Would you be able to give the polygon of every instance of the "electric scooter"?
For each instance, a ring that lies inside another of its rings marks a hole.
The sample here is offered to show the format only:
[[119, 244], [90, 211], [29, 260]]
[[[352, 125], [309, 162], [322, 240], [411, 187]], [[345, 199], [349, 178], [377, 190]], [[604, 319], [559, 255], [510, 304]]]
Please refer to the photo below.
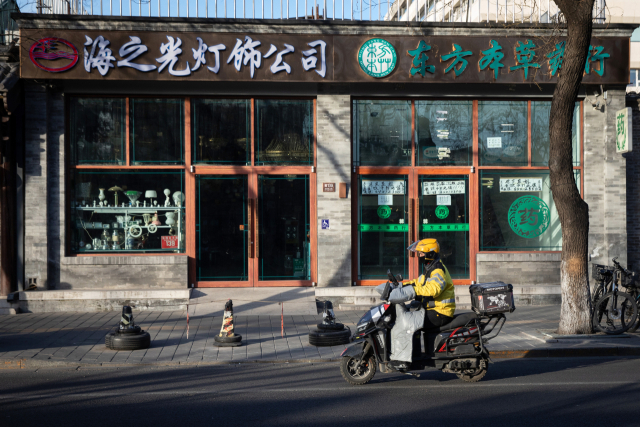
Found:
[[[455, 315], [452, 321], [438, 329], [426, 331], [420, 329], [413, 334], [412, 362], [399, 366], [390, 364], [391, 344], [391, 330], [394, 325], [396, 314], [395, 307], [388, 302], [391, 291], [401, 285], [393, 274], [388, 270], [388, 280], [381, 296], [383, 304], [371, 308], [359, 321], [351, 338], [352, 344], [343, 351], [340, 367], [341, 374], [348, 383], [354, 385], [363, 385], [371, 381], [378, 369], [384, 373], [399, 372], [416, 377], [420, 376], [412, 371], [436, 369], [457, 375], [461, 380], [468, 382], [477, 382], [485, 376], [491, 361], [486, 343], [499, 334], [506, 320], [505, 311], [514, 311], [514, 307], [508, 307], [502, 312], [488, 313], [482, 310]], [[407, 308], [414, 311], [421, 308], [420, 302], [413, 300]], [[424, 352], [421, 348], [421, 336], [424, 343]], [[513, 297], [510, 302], [513, 306]]]

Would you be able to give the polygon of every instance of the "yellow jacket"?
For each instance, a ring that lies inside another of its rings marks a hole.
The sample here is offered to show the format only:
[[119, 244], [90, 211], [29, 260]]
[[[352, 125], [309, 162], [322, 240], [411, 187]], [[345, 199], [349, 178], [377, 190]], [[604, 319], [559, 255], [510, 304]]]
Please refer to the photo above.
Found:
[[453, 317], [455, 310], [455, 294], [453, 282], [447, 269], [441, 261], [437, 261], [437, 263], [431, 272], [428, 280], [424, 275], [420, 275], [418, 279], [411, 280], [403, 283], [404, 285], [413, 284], [416, 295], [416, 299], [421, 300], [427, 309], [431, 309], [443, 315]]

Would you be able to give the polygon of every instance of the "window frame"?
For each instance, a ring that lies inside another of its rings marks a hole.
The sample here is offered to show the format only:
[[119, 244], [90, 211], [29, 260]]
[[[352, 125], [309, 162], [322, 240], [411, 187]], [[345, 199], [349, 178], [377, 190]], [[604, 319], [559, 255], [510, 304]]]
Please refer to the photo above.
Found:
[[[480, 251], [480, 213], [479, 209], [480, 185], [480, 170], [526, 171], [549, 170], [548, 166], [532, 166], [532, 101], [552, 101], [552, 97], [512, 97], [506, 98], [484, 97], [459, 97], [454, 98], [434, 97], [398, 97], [352, 96], [350, 104], [350, 118], [354, 113], [355, 101], [389, 100], [411, 101], [411, 144], [412, 150], [410, 166], [359, 166], [355, 157], [355, 122], [351, 119], [351, 143], [352, 187], [356, 190], [359, 176], [373, 174], [407, 174], [413, 177], [409, 182], [409, 198], [411, 217], [416, 221], [419, 199], [412, 199], [420, 175], [438, 174], [442, 175], [469, 174], [470, 202], [470, 226], [475, 229], [476, 236], [470, 236], [470, 257], [476, 258], [478, 254], [519, 254], [559, 253], [562, 251], [509, 251], [505, 250], [487, 251]], [[437, 101], [468, 100], [472, 101], [472, 118], [473, 122], [472, 143], [472, 166], [445, 165], [441, 166], [418, 166], [416, 156], [416, 102], [424, 100]], [[527, 166], [479, 166], [479, 122], [478, 111], [479, 101], [527, 101]], [[358, 279], [358, 235], [357, 231], [358, 217], [358, 196], [353, 196], [352, 201], [352, 280], [355, 285], [375, 285], [379, 283]], [[579, 104], [579, 166], [573, 166], [574, 171], [578, 170], [580, 174], [580, 195], [584, 199], [584, 97], [576, 99]], [[477, 268], [474, 262], [469, 274], [472, 279], [454, 280], [454, 284], [468, 284], [475, 279]], [[415, 241], [417, 237], [417, 227], [409, 226], [410, 240]]]

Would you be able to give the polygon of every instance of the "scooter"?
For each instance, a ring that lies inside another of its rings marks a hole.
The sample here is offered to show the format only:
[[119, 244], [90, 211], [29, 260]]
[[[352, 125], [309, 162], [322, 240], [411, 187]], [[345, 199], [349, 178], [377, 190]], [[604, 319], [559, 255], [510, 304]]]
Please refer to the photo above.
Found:
[[[392, 304], [388, 303], [391, 291], [401, 285], [393, 274], [388, 270], [388, 280], [381, 296], [383, 304], [373, 307], [361, 317], [351, 338], [352, 344], [343, 351], [340, 367], [341, 374], [348, 383], [354, 385], [363, 385], [372, 380], [378, 368], [384, 373], [399, 372], [416, 377], [420, 376], [412, 371], [430, 369], [437, 369], [443, 372], [455, 374], [462, 380], [468, 382], [477, 382], [486, 375], [491, 358], [485, 344], [499, 334], [506, 320], [506, 316], [502, 313], [480, 314], [472, 312], [455, 315], [452, 321], [436, 330], [425, 331], [420, 329], [413, 334], [412, 361], [401, 367], [390, 365], [391, 343], [391, 330], [395, 322], [396, 312]], [[419, 310], [421, 306], [420, 302], [414, 300], [408, 306], [408, 310]], [[424, 342], [424, 352], [421, 351], [421, 335]], [[403, 277], [398, 276], [401, 282]]]

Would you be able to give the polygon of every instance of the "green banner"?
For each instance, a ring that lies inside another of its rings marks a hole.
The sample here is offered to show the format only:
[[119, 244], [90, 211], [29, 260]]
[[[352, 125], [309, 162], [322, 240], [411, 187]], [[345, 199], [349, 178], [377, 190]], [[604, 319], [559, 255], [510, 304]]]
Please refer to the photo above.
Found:
[[[408, 232], [409, 228], [408, 224], [360, 224], [358, 229], [362, 232]], [[462, 223], [456, 224], [448, 223], [446, 224], [421, 224], [421, 231], [426, 232], [462, 231], [469, 231], [469, 223]]]
[[409, 228], [408, 229], [408, 224], [379, 224], [381, 225], [373, 224], [360, 224], [359, 228], [361, 232], [408, 232]]
[[469, 223], [460, 223], [456, 224], [421, 224], [421, 231], [426, 232], [432, 232], [455, 231], [469, 231]]

